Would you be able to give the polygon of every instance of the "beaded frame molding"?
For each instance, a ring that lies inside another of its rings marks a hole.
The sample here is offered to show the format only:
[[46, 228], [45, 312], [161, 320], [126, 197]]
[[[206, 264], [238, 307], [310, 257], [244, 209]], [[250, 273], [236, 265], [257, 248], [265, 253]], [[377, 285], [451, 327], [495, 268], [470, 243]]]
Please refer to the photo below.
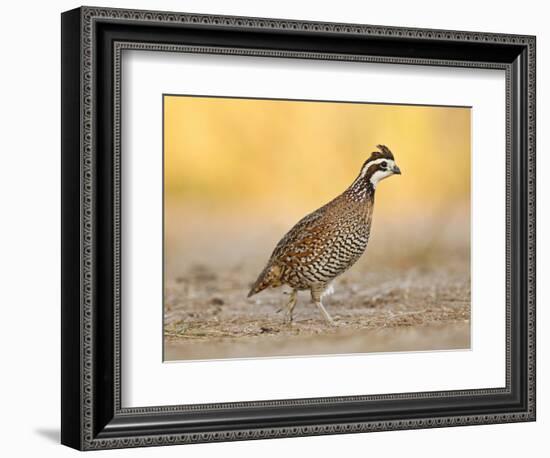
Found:
[[[531, 36], [238, 17], [83, 7], [62, 14], [62, 413], [61, 443], [80, 450], [84, 450], [407, 429], [526, 421], [535, 421], [535, 37]], [[211, 404], [126, 408], [121, 407], [120, 294], [120, 201], [121, 165], [120, 161], [121, 53], [125, 49], [327, 60], [500, 69], [506, 73], [506, 380], [505, 388]]]

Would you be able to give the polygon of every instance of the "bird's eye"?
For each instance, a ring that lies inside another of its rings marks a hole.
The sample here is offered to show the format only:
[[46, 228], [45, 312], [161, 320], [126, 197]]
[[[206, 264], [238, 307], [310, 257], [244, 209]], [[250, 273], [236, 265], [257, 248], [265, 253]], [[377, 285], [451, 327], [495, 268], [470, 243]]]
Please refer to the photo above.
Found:
[[384, 160], [381, 164], [382, 168], [386, 168], [387, 164], [386, 160], [385, 162]]

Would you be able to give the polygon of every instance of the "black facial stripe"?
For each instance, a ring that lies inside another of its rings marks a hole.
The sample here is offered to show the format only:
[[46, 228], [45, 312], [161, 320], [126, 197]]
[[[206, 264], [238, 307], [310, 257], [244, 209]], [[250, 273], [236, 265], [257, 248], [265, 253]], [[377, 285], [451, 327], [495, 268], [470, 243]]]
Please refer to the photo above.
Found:
[[385, 170], [385, 169], [380, 162], [377, 164], [371, 165], [367, 170], [365, 175], [365, 179], [370, 180], [370, 179], [376, 171], [381, 171]]

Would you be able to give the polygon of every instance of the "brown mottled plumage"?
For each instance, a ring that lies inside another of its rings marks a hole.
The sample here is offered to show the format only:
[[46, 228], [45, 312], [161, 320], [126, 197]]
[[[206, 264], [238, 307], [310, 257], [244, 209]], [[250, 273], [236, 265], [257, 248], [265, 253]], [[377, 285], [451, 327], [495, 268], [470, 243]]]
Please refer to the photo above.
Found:
[[312, 299], [330, 324], [334, 324], [333, 320], [322, 304], [321, 299], [331, 281], [351, 267], [365, 251], [369, 239], [376, 184], [381, 180], [394, 174], [401, 174], [390, 149], [383, 145], [377, 145], [379, 151], [373, 152], [367, 161], [363, 164], [360, 174], [344, 192], [320, 208], [301, 219], [277, 244], [266, 266], [252, 287], [248, 296], [252, 296], [266, 288], [287, 285], [292, 288], [291, 298], [286, 307], [288, 320], [292, 322], [292, 315], [298, 290], [310, 290]]

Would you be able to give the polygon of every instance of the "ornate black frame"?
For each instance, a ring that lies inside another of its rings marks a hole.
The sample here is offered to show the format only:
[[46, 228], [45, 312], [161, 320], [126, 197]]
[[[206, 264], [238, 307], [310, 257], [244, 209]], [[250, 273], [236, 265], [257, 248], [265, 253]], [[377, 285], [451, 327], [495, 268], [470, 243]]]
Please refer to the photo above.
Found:
[[[81, 450], [403, 429], [527, 421], [535, 419], [535, 36], [526, 36], [253, 18], [216, 16], [84, 7], [62, 13], [62, 443]], [[505, 388], [366, 396], [136, 408], [121, 408], [120, 397], [120, 58], [123, 49], [137, 49], [335, 60], [343, 60], [502, 69], [506, 71], [507, 129], [507, 228], [506, 266], [507, 288], [507, 382]]]

